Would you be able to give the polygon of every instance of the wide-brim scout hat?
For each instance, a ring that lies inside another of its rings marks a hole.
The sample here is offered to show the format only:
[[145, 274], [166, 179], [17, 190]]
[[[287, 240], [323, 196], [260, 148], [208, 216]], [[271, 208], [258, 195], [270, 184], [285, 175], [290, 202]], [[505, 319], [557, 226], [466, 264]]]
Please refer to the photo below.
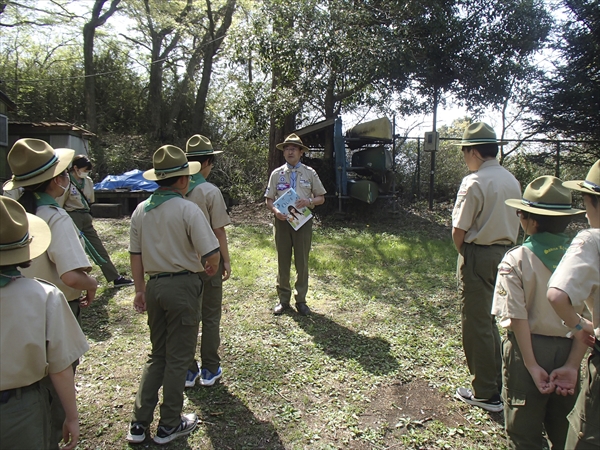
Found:
[[289, 144], [295, 145], [299, 147], [304, 151], [310, 150], [308, 148], [308, 147], [303, 144], [301, 139], [296, 134], [292, 133], [281, 143], [276, 145], [276, 149], [283, 150], [285, 145], [291, 145]]
[[600, 196], [600, 158], [591, 168], [587, 175], [585, 180], [575, 180], [563, 182], [563, 186], [569, 189], [574, 190], [580, 191], [587, 194]]
[[64, 148], [54, 149], [46, 142], [42, 140], [30, 138], [25, 138], [17, 140], [8, 154], [7, 159], [8, 163], [13, 174], [12, 178], [5, 183], [3, 187], [6, 190], [11, 190], [19, 187], [36, 185], [55, 177], [67, 169], [73, 158], [75, 150]]
[[512, 207], [538, 215], [551, 216], [563, 216], [584, 213], [585, 210], [571, 208], [572, 200], [571, 192], [565, 187], [560, 179], [552, 176], [542, 176], [529, 183], [524, 191], [522, 199], [509, 199], [505, 200], [505, 204]]
[[218, 154], [223, 152], [220, 150], [214, 150], [210, 140], [206, 137], [202, 135], [197, 134], [188, 139], [186, 146], [186, 156], [200, 156]]
[[143, 173], [143, 178], [154, 181], [188, 175], [193, 175], [199, 172], [202, 165], [198, 162], [188, 162], [186, 155], [183, 150], [175, 146], [170, 145], [166, 145], [159, 148], [153, 155], [153, 169], [148, 170]]
[[509, 143], [506, 141], [497, 141], [496, 134], [493, 128], [484, 122], [474, 122], [468, 126], [464, 132], [462, 139], [459, 143], [454, 143], [451, 145], [466, 146], [473, 146], [485, 144], [493, 144], [504, 145]]
[[25, 209], [16, 201], [8, 197], [0, 196], [0, 222], [2, 225], [0, 228], [0, 266], [8, 266], [13, 265], [31, 260], [43, 254], [47, 249], [51, 241], [51, 232], [49, 227], [44, 220], [34, 215], [26, 213]]

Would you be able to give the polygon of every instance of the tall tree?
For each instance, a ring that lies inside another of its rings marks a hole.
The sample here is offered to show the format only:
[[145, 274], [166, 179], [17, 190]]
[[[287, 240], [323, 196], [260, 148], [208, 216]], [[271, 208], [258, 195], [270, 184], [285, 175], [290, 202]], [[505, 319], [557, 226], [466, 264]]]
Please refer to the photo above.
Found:
[[95, 133], [98, 131], [98, 127], [96, 115], [96, 77], [94, 61], [94, 39], [97, 28], [105, 24], [108, 19], [115, 13], [121, 0], [111, 0], [109, 8], [106, 11], [102, 12], [105, 4], [107, 0], [95, 0], [91, 13], [91, 19], [83, 26], [83, 47], [84, 63], [85, 81], [84, 85], [86, 110], [86, 120], [88, 128]]

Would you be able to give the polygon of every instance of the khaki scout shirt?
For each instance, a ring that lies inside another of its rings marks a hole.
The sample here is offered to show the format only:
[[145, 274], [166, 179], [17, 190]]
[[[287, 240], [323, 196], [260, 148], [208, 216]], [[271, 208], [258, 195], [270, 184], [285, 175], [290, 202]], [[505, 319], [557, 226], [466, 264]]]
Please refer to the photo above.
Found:
[[452, 215], [452, 227], [467, 231], [463, 242], [481, 245], [501, 244], [506, 245], [516, 244], [519, 228], [519, 220], [514, 208], [508, 207], [503, 201], [512, 198], [521, 198], [520, 185], [514, 176], [500, 165], [496, 159], [484, 162], [478, 171], [470, 174], [464, 178], [460, 187]]
[[89, 348], [88, 343], [62, 293], [54, 286], [46, 282], [25, 278], [18, 278], [0, 289], [0, 391], [27, 386], [40, 380], [49, 373], [57, 373], [63, 371], [84, 354]]
[[90, 177], [86, 177], [82, 179], [83, 187], [81, 190], [87, 199], [87, 203], [83, 200], [80, 190], [72, 181], [69, 188], [65, 194], [58, 200], [59, 205], [63, 203], [65, 211], [89, 211], [91, 204], [95, 202], [93, 183]]
[[303, 164], [297, 169], [289, 169], [287, 163], [276, 169], [271, 173], [268, 185], [264, 197], [275, 200], [281, 196], [291, 187], [290, 182], [291, 173], [295, 170], [297, 172], [296, 179], [296, 186], [295, 191], [301, 199], [306, 199], [326, 194], [325, 189], [315, 170], [312, 168]]
[[[550, 271], [532, 251], [524, 246], [519, 246], [508, 251], [499, 265], [493, 301], [492, 314], [498, 318], [500, 325], [506, 328], [511, 328], [511, 319], [517, 319], [528, 320], [531, 333], [547, 336], [565, 337], [568, 330], [562, 325], [562, 321], [556, 313], [547, 299], [547, 285], [551, 275]], [[581, 312], [584, 305], [576, 309]]]
[[600, 339], [600, 229], [587, 229], [579, 232], [574, 239], [548, 283], [548, 287], [560, 289], [568, 295], [575, 310], [585, 303], [591, 313], [596, 338]]
[[145, 202], [140, 203], [131, 217], [129, 251], [133, 254], [141, 254], [145, 272], [152, 276], [161, 273], [175, 273], [187, 270], [196, 273], [204, 271], [201, 261], [201, 257], [210, 254], [219, 248], [219, 244], [205, 216], [197, 205], [180, 197], [170, 199], [148, 212], [144, 211]]
[[81, 295], [82, 291], [70, 287], [63, 283], [60, 277], [70, 271], [79, 269], [89, 272], [92, 268], [84, 249], [84, 245], [82, 241], [78, 230], [70, 217], [64, 209], [46, 205], [37, 208], [36, 215], [43, 219], [49, 226], [52, 234], [50, 245], [44, 254], [33, 260], [29, 268], [22, 269], [22, 274], [29, 278], [39, 278], [50, 282], [58, 287], [63, 293], [68, 301], [77, 300]]
[[213, 183], [205, 182], [198, 185], [188, 194], [186, 198], [198, 205], [205, 215], [210, 224], [212, 229], [222, 228], [230, 224], [231, 220], [229, 215], [227, 212], [227, 208], [221, 192]]

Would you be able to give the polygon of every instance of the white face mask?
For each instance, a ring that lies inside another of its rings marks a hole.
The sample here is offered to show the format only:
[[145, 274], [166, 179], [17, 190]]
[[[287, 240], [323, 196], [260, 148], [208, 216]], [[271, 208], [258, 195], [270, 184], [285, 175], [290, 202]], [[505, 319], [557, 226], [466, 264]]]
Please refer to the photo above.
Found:
[[68, 185], [65, 187], [63, 187], [55, 178], [55, 182], [65, 193], [68, 189], [69, 185]]
[[80, 178], [84, 178], [88, 176], [90, 172], [89, 171], [81, 170], [82, 171], [78, 170], [77, 169], [77, 173]]

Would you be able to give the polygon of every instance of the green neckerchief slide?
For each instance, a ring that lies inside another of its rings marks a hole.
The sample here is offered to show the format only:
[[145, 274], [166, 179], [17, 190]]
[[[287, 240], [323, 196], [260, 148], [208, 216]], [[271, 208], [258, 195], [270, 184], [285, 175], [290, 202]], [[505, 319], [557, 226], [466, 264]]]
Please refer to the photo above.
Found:
[[8, 266], [1, 270], [0, 271], [0, 288], [4, 287], [10, 283], [18, 278], [22, 278], [20, 271], [14, 266]]
[[178, 191], [172, 188], [168, 187], [160, 187], [154, 191], [149, 198], [145, 201], [144, 210], [147, 212], [159, 206], [169, 200], [173, 198], [183, 198], [182, 194]]
[[[78, 230], [80, 235], [84, 242], [84, 249], [88, 255], [96, 265], [100, 266], [106, 263], [107, 261], [103, 259], [84, 234], [81, 230]], [[41, 193], [35, 192], [34, 194], [36, 201], [36, 207], [45, 206], [53, 206], [62, 209], [53, 197], [46, 193]]]
[[528, 237], [525, 241], [523, 245], [533, 252], [552, 273], [553, 273], [569, 246], [570, 238], [564, 233], [553, 234], [546, 232], [541, 233], [537, 233]]
[[199, 172], [198, 173], [191, 176], [189, 184], [187, 193], [185, 194], [187, 195], [198, 185], [203, 183], [207, 181], [206, 180], [204, 176]]

